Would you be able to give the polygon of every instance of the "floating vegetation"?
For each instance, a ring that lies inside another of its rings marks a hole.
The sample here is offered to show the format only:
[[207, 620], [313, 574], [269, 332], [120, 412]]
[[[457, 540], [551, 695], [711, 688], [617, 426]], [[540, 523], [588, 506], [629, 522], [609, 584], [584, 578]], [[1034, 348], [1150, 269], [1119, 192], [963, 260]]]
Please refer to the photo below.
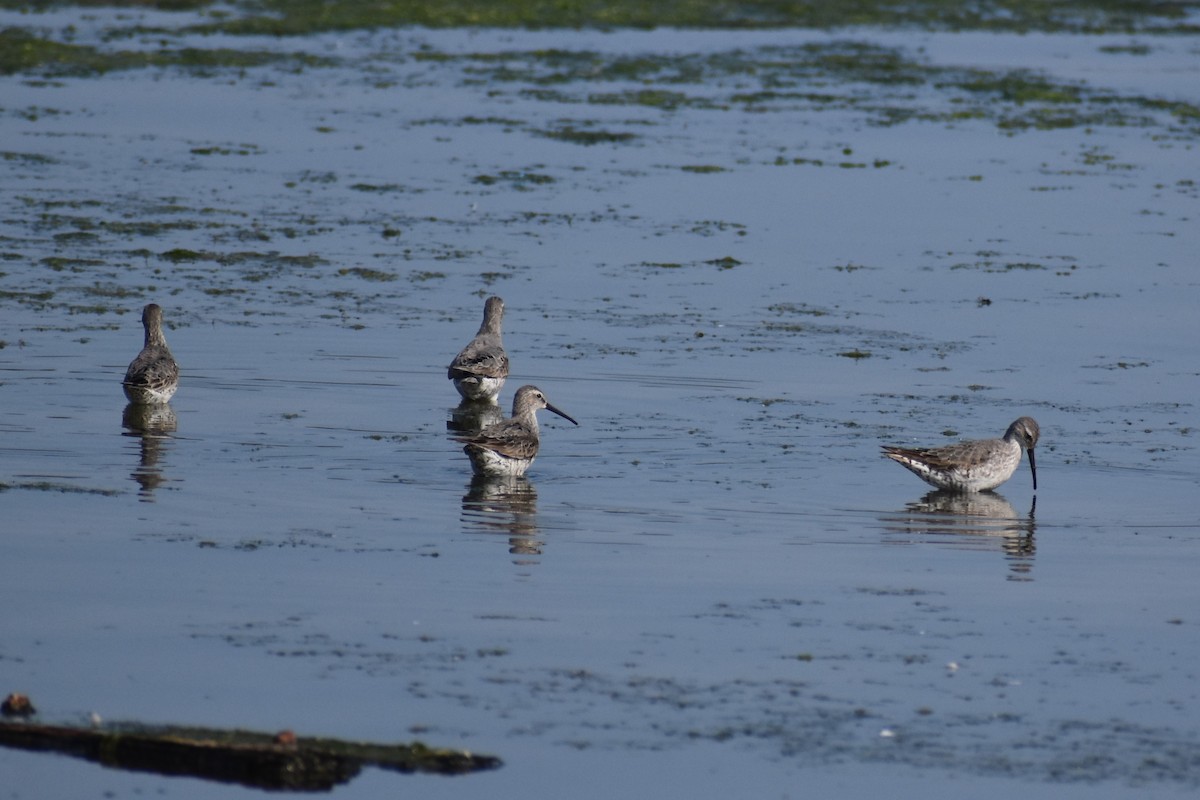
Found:
[[404, 187], [399, 184], [378, 184], [356, 183], [349, 186], [351, 190], [363, 192], [382, 193], [386, 193], [404, 191]]
[[81, 291], [86, 295], [98, 297], [114, 298], [123, 299], [131, 297], [139, 297], [143, 294], [140, 289], [132, 289], [125, 287], [108, 285], [104, 286], [97, 284], [89, 287], [83, 287]]
[[746, 224], [719, 220], [705, 220], [694, 223], [690, 228], [689, 232], [695, 234], [706, 236], [710, 236], [729, 231], [733, 231], [739, 236], [743, 236], [747, 235], [747, 228]]
[[89, 259], [71, 258], [55, 256], [40, 258], [39, 263], [54, 271], [59, 272], [67, 271], [75, 273], [87, 272], [87, 268], [104, 266], [106, 262], [95, 259]]
[[268, 790], [299, 792], [328, 791], [355, 778], [364, 767], [371, 766], [393, 772], [456, 775], [499, 768], [503, 763], [496, 757], [428, 746], [418, 742], [407, 744], [384, 744], [296, 736], [290, 729], [273, 734], [239, 730], [168, 726], [147, 726], [128, 723], [85, 728], [23, 721], [32, 711], [19, 721], [0, 722], [0, 746], [42, 752], [56, 752], [104, 765], [108, 768], [189, 777]]
[[79, 244], [97, 241], [99, 237], [92, 233], [85, 231], [73, 231], [54, 234], [52, 238], [57, 244], [70, 244], [75, 243]]
[[1091, 369], [1118, 370], [1124, 370], [1150, 367], [1151, 363], [1147, 361], [1130, 361], [1120, 360], [1115, 362], [1109, 363], [1090, 365], [1085, 365], [1084, 368]]
[[218, 253], [207, 251], [196, 251], [184, 248], [175, 248], [159, 254], [161, 259], [174, 263], [186, 263], [204, 261], [210, 261], [223, 265], [263, 264], [308, 267], [313, 267], [327, 263], [325, 259], [314, 254], [298, 256], [281, 254], [277, 252], [262, 253], [251, 251], [244, 251], [225, 253]]
[[1014, 262], [1000, 263], [989, 260], [984, 260], [972, 263], [958, 263], [951, 265], [950, 270], [963, 270], [967, 269], [978, 270], [987, 273], [1002, 273], [1018, 271], [1037, 271], [1050, 269], [1042, 264], [1030, 262]]
[[485, 117], [479, 117], [468, 115], [457, 120], [457, 124], [468, 125], [498, 125], [507, 128], [516, 128], [521, 127], [525, 124], [520, 120], [493, 116]]
[[113, 234], [128, 236], [141, 237], [162, 235], [171, 231], [184, 230], [194, 230], [204, 227], [211, 227], [190, 219], [179, 219], [168, 222], [140, 220], [136, 221], [103, 221], [98, 223], [98, 227]]
[[636, 138], [635, 134], [624, 132], [614, 132], [599, 130], [582, 130], [569, 125], [555, 130], [540, 131], [539, 134], [548, 138], [583, 145], [593, 145], [611, 143], [625, 143]]
[[510, 170], [504, 170], [495, 175], [483, 174], [476, 176], [471, 182], [486, 186], [490, 186], [500, 183], [505, 183], [519, 190], [528, 191], [532, 185], [543, 185], [553, 183], [556, 179], [551, 176], [539, 173]]
[[826, 316], [831, 313], [827, 310], [803, 304], [787, 303], [777, 303], [768, 306], [768, 310], [780, 314], [794, 314], [818, 317], [822, 316]]
[[831, 166], [846, 169], [864, 169], [871, 167], [878, 169], [893, 165], [890, 160], [882, 159], [875, 159], [871, 162], [837, 161], [827, 161], [823, 159], [796, 157], [789, 160], [781, 156], [777, 156], [774, 162], [775, 166], [794, 165], [803, 165], [819, 167]]
[[[671, 110], [682, 106], [720, 111], [740, 104], [752, 111], [858, 109], [875, 125], [890, 126], [915, 121], [955, 123], [967, 120], [991, 120], [999, 129], [1012, 132], [1094, 126], [1156, 126], [1164, 123], [1199, 127], [1200, 106], [1172, 99], [1119, 94], [1078, 81], [1066, 81], [1028, 69], [992, 70], [933, 64], [904, 48], [848, 39], [707, 53], [611, 55], [592, 51], [537, 50], [455, 55], [424, 53], [419, 57], [461, 63], [473, 81], [485, 81], [491, 85], [519, 84], [518, 94], [523, 98], [556, 104], [633, 105]], [[612, 133], [566, 125], [540, 134], [583, 145], [630, 140], [633, 133]], [[777, 156], [774, 163], [858, 169], [892, 166], [891, 159], [838, 159]], [[638, 88], [607, 92], [595, 90], [596, 83], [632, 83], [644, 84]], [[946, 102], [939, 108], [913, 91], [923, 87], [936, 91]], [[811, 91], [812, 85], [849, 87], [842, 91]], [[731, 86], [727, 96], [711, 96], [714, 87]], [[704, 91], [685, 92], [679, 87], [686, 83]], [[865, 94], [857, 85], [867, 85], [875, 90]]]
[[16, 27], [0, 30], [0, 75], [31, 72], [50, 77], [92, 77], [113, 71], [157, 67], [176, 67], [198, 72], [207, 72], [224, 69], [242, 69], [287, 62], [312, 66], [323, 66], [333, 63], [330, 59], [303, 54], [292, 54], [222, 48], [210, 49], [184, 48], [177, 50], [129, 51], [103, 51], [95, 47], [53, 41]]
[[121, 491], [91, 488], [47, 481], [34, 481], [12, 484], [0, 482], [0, 492], [10, 490], [25, 490], [62, 493], [67, 494], [82, 494], [109, 497], [115, 497], [121, 495]]
[[217, 146], [201, 147], [191, 148], [190, 153], [197, 155], [241, 155], [241, 156], [262, 154], [262, 150], [257, 145], [249, 144], [243, 144], [233, 147]]
[[328, 184], [333, 184], [337, 182], [338, 178], [335, 172], [329, 171], [304, 170], [300, 175], [297, 181], [291, 182], [285, 185], [293, 186], [297, 183]]
[[1026, 70], [998, 73], [971, 70], [957, 82], [957, 88], [969, 92], [990, 94], [1002, 101], [1023, 105], [1028, 103], [1077, 104], [1083, 100], [1084, 88], [1080, 85], [1066, 85], [1053, 83], [1048, 78]]
[[57, 160], [51, 157], [34, 153], [24, 153], [9, 151], [0, 151], [0, 159], [7, 161], [14, 161], [37, 165], [50, 165], [58, 163]]
[[659, 89], [643, 89], [616, 93], [598, 93], [588, 95], [587, 102], [598, 105], [634, 105], [671, 110], [686, 106], [695, 107], [700, 106], [713, 107], [711, 102], [695, 98], [691, 98], [684, 93]]
[[1112, 54], [1124, 54], [1142, 56], [1147, 55], [1151, 52], [1151, 48], [1147, 45], [1143, 44], [1132, 44], [1128, 45], [1107, 45], [1097, 48], [1100, 52]]
[[175, 248], [159, 254], [165, 260], [177, 263], [206, 260], [209, 256], [202, 253], [184, 248]]
[[[511, 278], [511, 274], [502, 272], [488, 271], [480, 274], [480, 278], [483, 283], [488, 286], [495, 284], [499, 280]], [[487, 292], [479, 291], [480, 296], [485, 296]]]
[[341, 276], [352, 275], [369, 281], [384, 282], [388, 282], [396, 280], [399, 277], [394, 273], [360, 267], [338, 269], [337, 275]]
[[55, 295], [54, 291], [46, 290], [34, 292], [29, 292], [6, 290], [0, 290], [0, 299], [11, 299], [37, 307], [49, 302]]
[[[416, 26], [430, 27], [627, 28], [673, 27], [755, 29], [782, 28], [837, 28], [851, 26], [900, 26], [935, 30], [1040, 31], [1103, 33], [1159, 31], [1185, 32], [1196, 29], [1189, 16], [1192, 3], [1147, 3], [1134, 0], [1077, 0], [1067, 3], [1049, 3], [1038, 0], [990, 0], [978, 3], [949, 3], [939, 0], [816, 3], [788, 3], [771, 0], [746, 0], [731, 4], [677, 0], [651, 4], [636, 0], [609, 0], [593, 3], [561, 3], [536, 0], [461, 0], [445, 3], [403, 0], [374, 4], [345, 0], [242, 0], [231, 4], [243, 13], [217, 17], [192, 31], [279, 36], [304, 35], [325, 31]], [[191, 0], [157, 0], [162, 8], [195, 8], [209, 5]]]
[[[1193, 133], [1200, 128], [1200, 105], [1175, 99], [1126, 94], [1025, 69], [992, 70], [933, 64], [906, 48], [846, 39], [698, 54], [615, 54], [561, 49], [452, 54], [428, 50], [415, 53], [413, 59], [459, 65], [472, 83], [516, 86], [521, 97], [556, 104], [625, 105], [669, 111], [683, 107], [721, 111], [737, 105], [756, 111], [858, 109], [874, 124], [889, 126], [915, 121], [955, 122], [986, 119], [1008, 133], [1102, 126], [1184, 126]], [[183, 32], [268, 33], [282, 35], [395, 25], [606, 26], [684, 25], [706, 27], [772, 27], [797, 24], [813, 27], [901, 24], [953, 29], [1083, 31], [1150, 30], [1197, 31], [1200, 27], [1187, 20], [1187, 5], [1143, 4], [1103, 1], [1050, 4], [1013, 0], [964, 9], [944, 3], [799, 4], [747, 3], [731, 11], [705, 3], [678, 2], [642, 8], [615, 1], [589, 6], [467, 2], [431, 8], [411, 0], [370, 7], [344, 0], [269, 0]], [[0, 73], [37, 72], [48, 75], [94, 75], [117, 69], [176, 67], [201, 71], [274, 65], [310, 68], [339, 65], [341, 61], [297, 53], [185, 48], [148, 51], [111, 51], [47, 39], [25, 29], [0, 30]], [[633, 132], [602, 130], [568, 122], [557, 128], [532, 132], [553, 139], [585, 145], [626, 143], [637, 137]], [[859, 169], [890, 167], [888, 159], [778, 158], [775, 163]], [[213, 145], [193, 148], [195, 155], [254, 155], [260, 151], [254, 145]], [[465, 116], [457, 124], [495, 124], [510, 129], [527, 128], [520, 120], [489, 116]], [[940, 109], [913, 91], [922, 88], [934, 90], [946, 102]], [[319, 182], [332, 176], [304, 176], [299, 182]], [[620, 84], [608, 92], [596, 88], [603, 83]], [[865, 94], [856, 84], [876, 89]]]

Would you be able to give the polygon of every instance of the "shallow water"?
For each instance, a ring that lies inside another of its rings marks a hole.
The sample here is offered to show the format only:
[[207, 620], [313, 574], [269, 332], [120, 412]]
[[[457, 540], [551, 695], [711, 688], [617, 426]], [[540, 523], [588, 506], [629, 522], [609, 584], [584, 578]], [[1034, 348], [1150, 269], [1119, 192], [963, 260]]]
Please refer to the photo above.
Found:
[[[897, 49], [926, 67], [1026, 68], [1116, 94], [1197, 103], [1194, 38], [1155, 39], [1144, 57], [1102, 50], [1122, 37], [763, 33], [382, 32], [285, 41], [198, 39], [206, 46], [301, 49], [342, 59], [331, 67], [127, 71], [83, 78], [2, 78], [0, 405], [5, 554], [0, 569], [8, 610], [0, 631], [0, 691], [26, 691], [51, 721], [83, 717], [229, 726], [392, 741], [415, 738], [502, 756], [502, 770], [453, 780], [366, 773], [337, 793], [365, 797], [409, 789], [423, 796], [801, 795], [916, 790], [936, 796], [1176, 796], [1200, 785], [1196, 719], [1198, 523], [1195, 120], [1142, 109], [1143, 122], [1015, 129], [1002, 124], [1032, 105], [963, 97], [933, 81], [892, 85], [824, 73], [771, 72], [805, 46], [847, 41]], [[513, 374], [501, 398], [532, 382], [582, 425], [544, 414], [542, 452], [524, 484], [480, 488], [447, 428], [456, 399], [443, 368], [474, 331], [490, 293], [503, 295]], [[998, 435], [1022, 413], [1041, 422], [1036, 503], [1026, 465], [993, 496], [945, 498], [878, 455], [878, 446]], [[11, 797], [246, 794], [238, 788], [109, 771], [55, 756], [0, 751]], [[140, 305], [163, 304], [184, 382], [158, 432], [140, 435], [126, 427], [119, 378], [141, 343]], [[669, 52], [653, 78], [612, 79], [613, 58]], [[613, 93], [651, 88], [708, 100], [667, 106], [612, 100]], [[740, 103], [735, 93], [778, 88], [786, 76], [791, 92], [834, 96]], [[683, 73], [692, 56], [729, 60], [758, 67]], [[593, 144], [544, 135], [565, 130], [634, 135]], [[1078, 115], [1121, 103], [1094, 99]]]

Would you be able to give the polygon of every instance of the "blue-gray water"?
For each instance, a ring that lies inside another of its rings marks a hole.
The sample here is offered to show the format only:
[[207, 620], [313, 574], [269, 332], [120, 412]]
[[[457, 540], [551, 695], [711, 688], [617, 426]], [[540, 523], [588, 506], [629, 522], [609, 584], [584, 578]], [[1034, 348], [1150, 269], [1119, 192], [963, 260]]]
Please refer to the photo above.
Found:
[[[1124, 96], [1197, 103], [1196, 38], [1151, 39], [1149, 54], [1129, 55], [1125, 37], [760, 33], [438, 33], [405, 31], [222, 45], [301, 49], [342, 59], [340, 66], [187, 72], [169, 69], [47, 80], [14, 74], [0, 79], [0, 341], [0, 508], [4, 509], [0, 692], [26, 691], [48, 720], [115, 719], [252, 728], [385, 741], [422, 740], [501, 756], [502, 770], [449, 780], [366, 771], [338, 796], [857, 796], [870, 792], [985, 797], [1189, 796], [1200, 783], [1197, 397], [1196, 120], [1132, 102], [1143, 122], [1113, 124], [1097, 99], [1089, 124], [1012, 128], [1000, 118], [1030, 110], [1000, 101], [954, 119], [959, 99], [932, 83], [892, 87], [824, 75], [792, 77], [791, 97], [739, 102], [761, 78], [735, 70], [704, 78], [539, 82], [546, 52], [746, 55], [765, 64], [798, 57], [801, 44], [872, 43], [929, 65], [1029, 70]], [[519, 492], [473, 491], [468, 462], [446, 431], [456, 398], [444, 367], [477, 328], [486, 295], [503, 295], [513, 373], [501, 399], [534, 382], [581, 426], [544, 414], [542, 453]], [[1023, 413], [1041, 422], [1036, 507], [1027, 464], [995, 495], [956, 505], [878, 455], [878, 446], [996, 436]], [[247, 789], [103, 769], [59, 756], [0, 751], [7, 797], [245, 797]], [[120, 376], [142, 343], [138, 311], [146, 301], [163, 305], [183, 377], [172, 432], [140, 438], [124, 427]], [[688, 103], [612, 102], [610, 94], [651, 88], [687, 94]], [[635, 136], [592, 144], [544, 134], [569, 129]]]

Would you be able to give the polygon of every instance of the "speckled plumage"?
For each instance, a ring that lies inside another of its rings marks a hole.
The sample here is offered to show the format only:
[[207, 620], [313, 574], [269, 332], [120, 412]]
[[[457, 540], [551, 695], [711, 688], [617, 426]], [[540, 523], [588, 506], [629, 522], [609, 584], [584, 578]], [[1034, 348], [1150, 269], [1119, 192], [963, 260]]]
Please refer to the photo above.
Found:
[[454, 359], [448, 368], [448, 378], [452, 380], [456, 389], [466, 401], [494, 401], [509, 373], [509, 359], [503, 346], [501, 329], [504, 307], [502, 299], [494, 296], [486, 301], [483, 321], [476, 335]]
[[151, 303], [143, 308], [142, 323], [144, 327], [144, 348], [130, 364], [123, 380], [123, 388], [126, 396], [132, 403], [147, 404], [166, 404], [177, 391], [179, 379], [179, 369], [168, 346], [162, 331], [163, 312], [159, 305]]
[[465, 443], [464, 451], [470, 459], [474, 473], [480, 475], [513, 477], [523, 475], [534, 460], [540, 448], [540, 438], [536, 412], [541, 409], [546, 409], [577, 425], [577, 421], [548, 402], [542, 392], [535, 386], [527, 385], [518, 389], [514, 399], [512, 417], [487, 427], [474, 436], [461, 437], [457, 440]]
[[937, 448], [907, 448], [886, 446], [882, 448], [884, 456], [898, 462], [930, 484], [943, 489], [964, 492], [975, 492], [993, 489], [1010, 478], [1020, 463], [1022, 452], [1028, 452], [1034, 491], [1037, 487], [1034, 452], [1040, 433], [1038, 423], [1030, 417], [1021, 417], [1011, 424], [1002, 438], [968, 441]]

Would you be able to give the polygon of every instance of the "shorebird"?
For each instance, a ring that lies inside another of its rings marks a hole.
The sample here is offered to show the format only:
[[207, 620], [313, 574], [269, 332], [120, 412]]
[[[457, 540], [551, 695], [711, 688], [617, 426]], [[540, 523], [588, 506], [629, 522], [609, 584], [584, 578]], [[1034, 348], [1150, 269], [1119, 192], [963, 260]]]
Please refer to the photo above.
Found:
[[455, 437], [465, 444], [464, 451], [471, 460], [473, 470], [476, 475], [514, 477], [523, 475], [534, 460], [539, 450], [540, 440], [536, 411], [546, 409], [577, 425], [577, 421], [548, 402], [541, 390], [530, 384], [517, 389], [513, 405], [513, 417], [489, 426], [472, 437]]
[[493, 296], [486, 300], [483, 321], [476, 335], [454, 359], [448, 368], [448, 377], [464, 400], [494, 402], [509, 373], [509, 360], [502, 343], [501, 326], [504, 309], [502, 298]]
[[1011, 424], [1002, 438], [966, 441], [938, 448], [908, 448], [883, 446], [883, 455], [899, 463], [930, 484], [943, 489], [962, 492], [974, 492], [990, 490], [1009, 479], [1019, 465], [1023, 450], [1028, 452], [1034, 491], [1037, 489], [1034, 449], [1038, 441], [1040, 432], [1036, 420], [1026, 416], [1018, 419]]
[[166, 342], [162, 329], [163, 312], [160, 306], [152, 303], [144, 306], [142, 318], [145, 334], [143, 349], [130, 364], [123, 380], [123, 389], [130, 402], [141, 404], [166, 404], [178, 389], [179, 369]]

